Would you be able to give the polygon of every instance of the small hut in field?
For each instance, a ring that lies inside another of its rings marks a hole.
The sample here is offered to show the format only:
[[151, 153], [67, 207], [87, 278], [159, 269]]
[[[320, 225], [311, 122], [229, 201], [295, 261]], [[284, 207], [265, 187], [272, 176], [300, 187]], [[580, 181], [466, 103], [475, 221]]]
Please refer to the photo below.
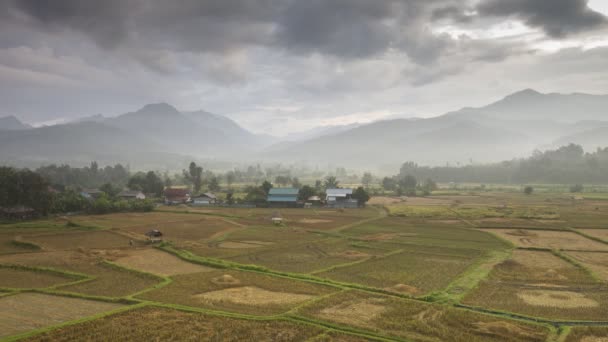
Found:
[[283, 221], [283, 219], [279, 212], [275, 212], [272, 214], [271, 221], [272, 221], [274, 225], [281, 225]]
[[145, 234], [148, 238], [149, 241], [154, 242], [158, 242], [162, 241], [163, 233], [156, 229], [154, 229], [145, 233]]

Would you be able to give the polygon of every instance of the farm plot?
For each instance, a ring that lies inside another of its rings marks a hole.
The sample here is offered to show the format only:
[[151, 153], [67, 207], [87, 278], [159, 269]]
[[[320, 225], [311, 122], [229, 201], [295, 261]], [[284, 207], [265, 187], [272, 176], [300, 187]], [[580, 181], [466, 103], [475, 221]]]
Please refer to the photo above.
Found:
[[567, 221], [573, 228], [608, 228], [607, 224], [608, 220], [608, 207], [605, 202], [599, 204], [595, 204], [584, 200], [583, 203], [568, 206], [561, 209], [563, 219]]
[[109, 231], [88, 231], [86, 232], [60, 232], [31, 235], [24, 237], [24, 241], [33, 243], [42, 247], [43, 250], [52, 251], [58, 250], [93, 249], [103, 249], [129, 247], [129, 238]]
[[113, 256], [120, 256], [119, 252], [110, 252], [110, 256], [105, 250], [91, 252], [69, 251], [17, 254], [0, 256], [0, 263], [30, 266], [48, 267], [86, 274], [95, 277], [92, 280], [58, 288], [61, 290], [93, 295], [117, 297], [127, 295], [147, 288], [159, 282], [159, 278], [128, 271], [103, 263], [103, 259]]
[[269, 276], [256, 273], [227, 270], [216, 270], [211, 272], [181, 275], [173, 276], [174, 282], [166, 287], [142, 294], [140, 298], [164, 302], [220, 310], [261, 315], [275, 314], [287, 311], [295, 305], [324, 294], [334, 291], [334, 288]]
[[34, 293], [22, 293], [0, 298], [0, 337], [5, 337], [56, 324], [93, 315], [99, 313], [114, 310], [124, 306], [119, 304], [56, 296]]
[[120, 213], [100, 215], [75, 216], [70, 218], [72, 222], [82, 225], [100, 227], [108, 229], [117, 228], [124, 228], [134, 226], [153, 226], [161, 223], [165, 223], [187, 221], [196, 219], [199, 216], [194, 216], [190, 214], [183, 214], [162, 212], [154, 211], [156, 212], [142, 213]]
[[79, 279], [77, 279], [54, 272], [41, 270], [33, 270], [12, 266], [4, 265], [0, 265], [0, 287], [5, 288], [43, 288], [64, 283], [72, 282]]
[[144, 234], [153, 228], [158, 229], [164, 234], [163, 239], [168, 241], [179, 242], [187, 241], [192, 242], [199, 242], [211, 239], [235, 229], [240, 228], [220, 218], [212, 217], [207, 217], [196, 215], [189, 215], [188, 220], [165, 222], [160, 222], [150, 225], [137, 225], [120, 229], [134, 235], [145, 239]]
[[36, 251], [40, 249], [40, 247], [29, 243], [24, 243], [22, 238], [22, 234], [12, 233], [0, 233], [0, 255], [5, 254], [18, 253], [22, 253]]
[[379, 215], [377, 210], [371, 207], [362, 209], [345, 209], [341, 210], [324, 208], [298, 209], [257, 209], [254, 211], [249, 210], [248, 214], [234, 219], [237, 222], [249, 226], [272, 226], [271, 217], [276, 214], [280, 215], [283, 219], [283, 223], [288, 227], [297, 227], [315, 230], [327, 230], [358, 222], [366, 219], [375, 217]]
[[503, 242], [490, 234], [443, 224], [438, 225], [431, 221], [416, 219], [406, 219], [393, 217], [389, 217], [381, 220], [364, 224], [344, 230], [342, 233], [351, 237], [364, 241], [375, 241], [394, 244], [439, 246], [467, 248], [482, 250], [504, 249], [509, 247]]
[[415, 252], [403, 252], [385, 257], [377, 258], [349, 266], [336, 268], [317, 274], [318, 276], [345, 282], [362, 284], [395, 292], [417, 296], [445, 288], [448, 284], [464, 271], [474, 262], [477, 255], [476, 251], [443, 248], [439, 249], [418, 247]]
[[[256, 321], [213, 316], [197, 313], [192, 313], [162, 308], [147, 307], [140, 309], [127, 311], [80, 324], [64, 327], [29, 338], [25, 341], [52, 341], [56, 340], [69, 341], [156, 341], [178, 341], [182, 340], [197, 341], [306, 341], [324, 332], [324, 330], [316, 327], [281, 321]], [[342, 341], [358, 341], [354, 339], [345, 339]]]
[[478, 288], [464, 298], [464, 304], [518, 313], [532, 316], [566, 320], [604, 320], [608, 313], [608, 287], [597, 282], [585, 271], [548, 252], [517, 250], [513, 254], [513, 258], [498, 265], [490, 274], [488, 279], [481, 282]]
[[601, 239], [608, 242], [608, 229], [578, 229], [585, 234]]
[[608, 327], [573, 327], [564, 342], [604, 342], [608, 341]]
[[583, 265], [591, 270], [605, 281], [608, 282], [608, 253], [596, 252], [584, 252], [568, 252], [567, 255], [571, 256], [577, 261], [583, 264]]
[[548, 333], [548, 329], [542, 326], [528, 324], [507, 320], [449, 307], [379, 295], [374, 295], [356, 291], [345, 291], [298, 309], [298, 314], [309, 317], [369, 330], [391, 336], [414, 341], [521, 341], [544, 341]]
[[482, 231], [489, 232], [509, 241], [519, 247], [530, 247], [556, 249], [571, 250], [604, 251], [608, 251], [608, 245], [588, 239], [582, 236], [572, 232], [547, 230], [515, 229], [482, 229]]
[[126, 255], [115, 258], [109, 257], [108, 259], [119, 265], [129, 268], [164, 276], [170, 276], [179, 274], [183, 274], [212, 271], [214, 269], [203, 266], [187, 262], [175, 256], [157, 249], [147, 248], [127, 251]]
[[312, 241], [303, 243], [292, 243], [249, 253], [229, 258], [229, 260], [241, 263], [261, 265], [274, 270], [292, 272], [307, 273], [333, 266], [352, 262], [370, 257], [384, 254], [386, 251], [369, 247], [364, 247], [356, 244], [352, 244], [343, 239], [333, 238], [324, 238], [326, 239]]

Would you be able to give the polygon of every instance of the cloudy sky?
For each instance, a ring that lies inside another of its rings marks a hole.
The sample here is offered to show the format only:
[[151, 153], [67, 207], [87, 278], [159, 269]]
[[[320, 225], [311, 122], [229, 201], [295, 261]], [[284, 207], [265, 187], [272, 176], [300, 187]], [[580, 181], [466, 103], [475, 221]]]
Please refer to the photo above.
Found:
[[137, 109], [147, 103], [167, 102], [182, 110], [202, 109], [231, 117], [253, 131], [281, 135], [315, 126], [364, 122], [393, 117], [428, 117], [466, 106], [480, 106], [524, 88], [533, 88], [542, 92], [564, 92], [608, 93], [608, 0], [176, 0], [172, 1], [150, 0], [0, 0], [0, 115], [14, 115], [27, 122], [40, 124], [58, 122], [99, 113], [112, 116]]

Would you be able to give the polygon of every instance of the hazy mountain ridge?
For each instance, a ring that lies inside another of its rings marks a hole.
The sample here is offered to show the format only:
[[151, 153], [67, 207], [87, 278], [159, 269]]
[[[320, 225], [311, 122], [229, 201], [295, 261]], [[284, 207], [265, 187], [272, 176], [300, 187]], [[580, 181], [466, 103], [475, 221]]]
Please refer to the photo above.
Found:
[[23, 130], [32, 128], [33, 127], [29, 125], [22, 122], [14, 116], [10, 115], [8, 116], [0, 117], [0, 130]]
[[557, 144], [578, 143], [589, 149], [599, 146], [608, 146], [608, 139], [604, 137], [602, 127], [608, 126], [608, 95], [568, 94], [543, 94], [527, 88], [483, 107], [475, 108], [468, 107], [433, 118], [413, 120], [409, 119], [398, 119], [376, 122], [333, 135], [287, 145], [284, 149], [275, 149], [265, 155], [270, 159], [281, 159], [296, 155], [303, 160], [318, 162], [330, 160], [343, 161], [351, 166], [373, 164], [398, 163], [409, 160], [432, 165], [475, 161], [480, 162], [493, 162], [510, 159], [526, 155], [536, 148], [553, 147]]
[[[430, 165], [442, 165], [446, 163], [493, 162], [527, 155], [537, 148], [549, 148], [569, 143], [578, 143], [589, 149], [608, 145], [608, 117], [604, 108], [608, 108], [608, 96], [579, 94], [543, 94], [528, 89], [510, 95], [484, 107], [463, 109], [427, 119], [394, 119], [362, 124], [321, 127], [286, 137], [278, 143], [276, 137], [251, 133], [229, 118], [204, 111], [182, 112], [165, 103], [149, 104], [136, 111], [113, 117], [105, 117], [100, 114], [79, 119], [67, 124], [33, 128], [21, 123], [15, 117], [1, 118], [21, 130], [0, 130], [0, 159], [17, 163], [21, 160], [46, 162], [81, 159], [86, 162], [94, 159], [143, 161], [167, 165], [167, 161], [193, 156], [206, 159], [230, 161], [275, 161], [329, 163], [344, 166], [367, 168], [390, 164], [398, 164], [408, 160]], [[565, 105], [572, 100], [576, 105]], [[563, 105], [564, 111], [556, 111]]]

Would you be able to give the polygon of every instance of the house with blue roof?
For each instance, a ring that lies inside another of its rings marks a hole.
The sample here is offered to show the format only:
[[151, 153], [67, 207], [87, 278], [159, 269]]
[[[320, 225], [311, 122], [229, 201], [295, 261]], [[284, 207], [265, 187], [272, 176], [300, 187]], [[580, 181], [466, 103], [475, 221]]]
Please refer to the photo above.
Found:
[[270, 188], [267, 199], [269, 206], [276, 207], [296, 207], [298, 203], [299, 188]]
[[337, 188], [333, 189], [326, 189], [326, 206], [334, 208], [358, 208], [358, 201], [352, 198], [353, 189], [349, 188]]

